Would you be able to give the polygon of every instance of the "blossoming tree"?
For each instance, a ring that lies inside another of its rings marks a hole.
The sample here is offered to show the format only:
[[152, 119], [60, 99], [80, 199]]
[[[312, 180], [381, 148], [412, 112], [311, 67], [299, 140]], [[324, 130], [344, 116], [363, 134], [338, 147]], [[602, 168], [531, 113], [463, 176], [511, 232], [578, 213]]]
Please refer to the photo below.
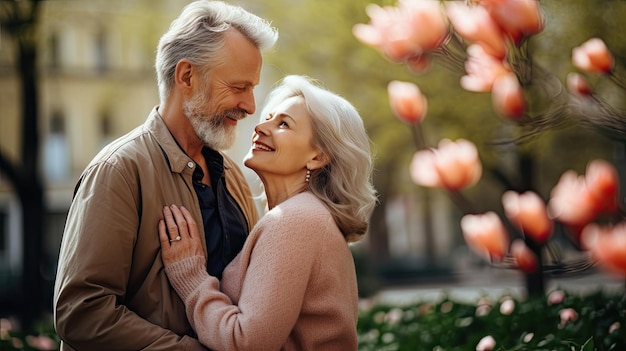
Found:
[[[529, 43], [546, 28], [546, 19], [539, 0], [472, 0], [462, 1], [416, 0], [399, 0], [396, 6], [369, 5], [365, 10], [371, 22], [354, 26], [353, 33], [358, 40], [377, 49], [392, 62], [404, 64], [418, 76], [427, 74], [435, 62], [462, 73], [459, 84], [467, 91], [489, 94], [493, 109], [505, 122], [524, 131], [516, 138], [511, 138], [511, 144], [522, 145], [529, 137], [560, 125], [575, 122], [594, 128], [610, 138], [623, 141], [626, 134], [626, 113], [595, 93], [588, 77], [605, 77], [621, 89], [625, 88], [617, 74], [614, 56], [600, 37], [593, 37], [574, 48], [568, 56], [576, 70], [569, 73], [563, 82], [535, 61]], [[595, 263], [620, 276], [626, 275], [626, 223], [622, 219], [617, 168], [610, 161], [599, 159], [589, 160], [585, 174], [579, 175], [572, 170], [566, 171], [544, 199], [533, 187], [507, 189], [501, 197], [503, 216], [494, 211], [480, 212], [462, 192], [481, 180], [483, 170], [478, 149], [472, 141], [462, 138], [455, 140], [443, 138], [436, 147], [427, 145], [422, 126], [428, 111], [428, 100], [415, 83], [393, 80], [387, 85], [391, 110], [402, 121], [412, 127], [417, 150], [410, 165], [411, 178], [419, 186], [444, 189], [463, 213], [460, 225], [467, 245], [495, 265], [519, 269], [526, 273], [528, 294], [545, 294], [544, 279], [546, 270], [584, 269]], [[566, 262], [551, 260], [550, 264], [543, 258], [550, 253], [551, 238], [557, 227], [564, 230], [579, 249], [588, 254], [582, 261]]]

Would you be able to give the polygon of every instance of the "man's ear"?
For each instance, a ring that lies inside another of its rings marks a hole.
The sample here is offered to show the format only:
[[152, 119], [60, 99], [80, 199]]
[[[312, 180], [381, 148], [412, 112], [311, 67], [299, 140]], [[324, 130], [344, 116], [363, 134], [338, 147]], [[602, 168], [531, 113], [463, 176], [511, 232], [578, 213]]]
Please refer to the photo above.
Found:
[[324, 167], [325, 166], [329, 163], [331, 159], [330, 158], [325, 152], [321, 151], [314, 157], [314, 158], [307, 163], [307, 168], [311, 170], [319, 169]]
[[174, 77], [175, 81], [175, 85], [180, 89], [184, 91], [190, 90], [192, 85], [191, 80], [193, 73], [194, 75], [194, 70], [192, 64], [186, 59], [181, 59], [177, 64], [175, 68], [175, 73]]

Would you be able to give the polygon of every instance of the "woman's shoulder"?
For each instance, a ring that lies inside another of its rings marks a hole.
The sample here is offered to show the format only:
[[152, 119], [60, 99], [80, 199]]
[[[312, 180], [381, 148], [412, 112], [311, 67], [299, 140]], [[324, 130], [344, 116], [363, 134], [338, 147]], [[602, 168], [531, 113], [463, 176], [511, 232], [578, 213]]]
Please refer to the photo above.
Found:
[[283, 212], [288, 211], [294, 213], [306, 212], [309, 215], [319, 215], [324, 216], [326, 215], [331, 216], [329, 211], [320, 199], [313, 194], [309, 192], [303, 192], [293, 196], [275, 207]]
[[310, 192], [304, 192], [293, 196], [285, 201], [279, 204], [265, 214], [263, 218], [267, 221], [272, 221], [279, 220], [284, 225], [290, 224], [303, 226], [309, 223], [313, 223], [317, 225], [321, 224], [323, 221], [332, 220], [331, 214], [322, 201]]

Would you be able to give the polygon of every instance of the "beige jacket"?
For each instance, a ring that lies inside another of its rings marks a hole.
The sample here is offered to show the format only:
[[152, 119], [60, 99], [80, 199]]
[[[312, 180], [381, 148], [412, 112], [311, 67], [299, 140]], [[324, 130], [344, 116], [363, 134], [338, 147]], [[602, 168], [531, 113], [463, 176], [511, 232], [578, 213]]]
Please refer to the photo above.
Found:
[[[56, 331], [63, 341], [61, 350], [127, 350], [206, 350], [198, 342], [187, 320], [183, 303], [168, 282], [161, 259], [158, 232], [158, 222], [162, 217], [162, 209], [165, 205], [178, 204], [190, 209], [195, 218], [201, 218], [197, 196], [192, 183], [192, 176], [195, 164], [179, 147], [162, 120], [154, 108], [144, 124], [114, 142], [100, 152], [88, 166], [79, 180], [69, 212], [61, 246], [54, 295], [54, 320]], [[238, 203], [247, 219], [249, 231], [259, 218], [249, 188], [241, 171], [231, 159], [224, 155], [225, 176], [228, 189]], [[199, 228], [201, 236], [204, 241], [203, 228]]]

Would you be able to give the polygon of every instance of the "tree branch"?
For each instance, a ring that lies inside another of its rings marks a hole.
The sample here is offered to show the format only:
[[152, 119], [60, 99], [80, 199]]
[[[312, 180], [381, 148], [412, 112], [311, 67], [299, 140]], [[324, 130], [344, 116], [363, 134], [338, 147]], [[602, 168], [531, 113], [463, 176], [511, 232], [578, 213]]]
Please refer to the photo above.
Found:
[[9, 181], [16, 190], [19, 183], [19, 172], [16, 166], [6, 157], [4, 153], [0, 149], [0, 174], [7, 177]]

